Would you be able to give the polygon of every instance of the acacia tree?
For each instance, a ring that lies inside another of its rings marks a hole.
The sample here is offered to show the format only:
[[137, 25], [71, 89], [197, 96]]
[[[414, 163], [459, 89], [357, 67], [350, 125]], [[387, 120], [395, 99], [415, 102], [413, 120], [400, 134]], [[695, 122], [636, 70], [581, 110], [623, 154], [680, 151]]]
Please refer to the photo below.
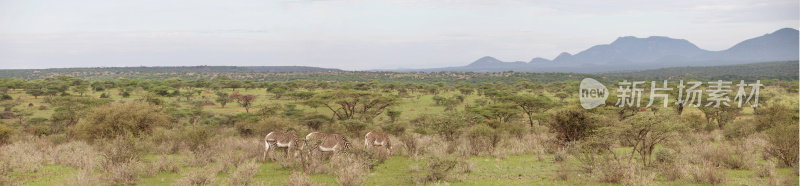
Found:
[[228, 94], [224, 92], [216, 92], [217, 98], [214, 100], [217, 102], [224, 108], [229, 101], [230, 103], [230, 99]]
[[25, 91], [26, 93], [35, 97], [35, 99], [45, 94], [45, 91], [42, 89], [44, 88], [43, 85], [38, 82], [29, 82], [25, 87]]
[[544, 96], [538, 96], [527, 94], [519, 94], [517, 95], [507, 96], [500, 99], [508, 103], [512, 103], [521, 108], [522, 112], [526, 114], [529, 120], [530, 127], [533, 127], [533, 117], [534, 113], [542, 113], [556, 106], [554, 102], [548, 98]]
[[500, 122], [508, 122], [513, 116], [517, 114], [518, 110], [516, 109], [516, 105], [511, 104], [507, 103], [503, 103], [501, 104], [494, 104], [480, 107], [472, 109], [472, 111], [480, 115], [485, 117], [487, 119], [492, 119], [496, 120]]
[[735, 117], [739, 115], [741, 109], [736, 107], [730, 106], [725, 106], [715, 107], [708, 106], [704, 107], [699, 108], [704, 114], [709, 124], [713, 121], [716, 121], [717, 125], [721, 129], [730, 121], [736, 118]]
[[312, 107], [324, 107], [330, 109], [335, 117], [340, 120], [357, 119], [364, 119], [369, 120], [381, 114], [387, 107], [395, 105], [398, 103], [398, 99], [394, 97], [384, 95], [380, 93], [366, 91], [348, 90], [331, 90], [315, 95], [310, 99], [303, 103]]
[[255, 95], [247, 94], [241, 94], [237, 92], [236, 93], [230, 94], [229, 97], [230, 99], [235, 101], [243, 107], [245, 108], [247, 113], [249, 113], [249, 108], [253, 105], [251, 104], [255, 101], [256, 97]]
[[643, 164], [647, 166], [648, 162], [648, 158], [652, 156], [652, 152], [657, 145], [666, 143], [667, 142], [678, 136], [679, 132], [684, 130], [684, 126], [681, 122], [674, 119], [678, 117], [676, 113], [671, 110], [667, 110], [651, 114], [640, 114], [632, 116], [623, 121], [624, 125], [620, 129], [619, 135], [621, 140], [633, 145], [633, 149], [631, 153], [631, 161], [635, 152], [639, 154]]
[[388, 110], [386, 113], [386, 114], [390, 119], [391, 123], [394, 123], [399, 117], [402, 113], [402, 111], [396, 110]]
[[89, 86], [86, 84], [81, 84], [79, 85], [78, 85], [74, 87], [73, 86], [73, 91], [77, 93], [79, 93], [80, 97], [81, 96], [85, 95], [83, 94], [89, 91], [88, 90]]

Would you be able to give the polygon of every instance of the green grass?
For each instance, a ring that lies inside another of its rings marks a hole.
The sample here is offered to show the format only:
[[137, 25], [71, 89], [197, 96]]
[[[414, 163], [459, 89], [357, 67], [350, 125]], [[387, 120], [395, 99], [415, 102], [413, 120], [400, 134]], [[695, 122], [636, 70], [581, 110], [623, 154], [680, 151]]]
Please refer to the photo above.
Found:
[[78, 171], [77, 169], [70, 167], [59, 165], [45, 165], [41, 167], [41, 168], [34, 172], [28, 172], [22, 173], [16, 172], [9, 175], [11, 180], [19, 184], [26, 185], [39, 186], [43, 186], [58, 185], [63, 183], [67, 183], [71, 175]]

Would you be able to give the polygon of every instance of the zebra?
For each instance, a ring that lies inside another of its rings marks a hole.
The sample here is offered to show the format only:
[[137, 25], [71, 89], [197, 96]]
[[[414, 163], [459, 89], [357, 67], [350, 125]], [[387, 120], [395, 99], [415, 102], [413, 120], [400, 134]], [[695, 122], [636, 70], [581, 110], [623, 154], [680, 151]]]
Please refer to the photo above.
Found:
[[373, 131], [369, 131], [371, 132], [366, 133], [364, 142], [365, 148], [369, 148], [379, 146], [377, 147], [382, 147], [386, 148], [388, 153], [387, 155], [391, 155], [391, 149], [392, 151], [391, 143], [389, 137], [386, 133]]
[[291, 158], [290, 153], [294, 148], [299, 147], [300, 150], [304, 149], [299, 142], [299, 139], [296, 137], [294, 132], [285, 132], [273, 131], [266, 135], [265, 140], [265, 149], [263, 159], [266, 163], [267, 154], [269, 154], [270, 160], [274, 161], [273, 155], [270, 150], [276, 148], [286, 148], [286, 154], [287, 158]]
[[342, 150], [351, 148], [351, 143], [343, 135], [332, 133], [328, 133], [312, 132], [305, 136], [305, 143], [311, 142], [317, 146], [312, 149], [308, 150], [317, 150], [323, 152], [332, 152], [337, 153]]

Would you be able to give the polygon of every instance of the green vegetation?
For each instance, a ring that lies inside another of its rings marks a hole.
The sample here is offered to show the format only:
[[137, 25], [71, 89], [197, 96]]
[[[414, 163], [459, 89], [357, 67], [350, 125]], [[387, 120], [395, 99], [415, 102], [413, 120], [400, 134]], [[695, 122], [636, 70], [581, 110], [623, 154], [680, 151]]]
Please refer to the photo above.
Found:
[[[482, 185], [670, 185], [705, 184], [746, 185], [798, 185], [798, 124], [797, 76], [779, 73], [766, 76], [746, 76], [743, 80], [770, 76], [776, 79], [763, 79], [759, 107], [712, 108], [675, 105], [672, 101], [663, 109], [663, 100], [654, 100], [654, 108], [616, 107], [616, 81], [662, 76], [627, 76], [555, 73], [461, 73], [319, 72], [267, 73], [214, 68], [207, 71], [185, 71], [168, 68], [135, 75], [124, 68], [79, 69], [87, 76], [72, 77], [70, 69], [52, 69], [54, 76], [2, 74], [23, 79], [0, 79], [0, 185], [49, 185], [70, 184], [93, 185], [308, 185], [402, 185], [425, 184]], [[309, 147], [288, 154], [276, 149], [277, 162], [262, 162], [265, 135], [273, 131], [294, 132], [300, 139], [311, 132], [339, 133], [350, 141], [352, 148], [336, 154], [308, 152]], [[581, 109], [577, 95], [579, 81], [586, 77], [596, 78], [610, 87], [609, 104], [589, 110]], [[364, 147], [363, 136], [367, 131], [380, 131], [390, 134], [391, 151]], [[107, 70], [120, 73], [106, 76], [94, 75], [95, 70]], [[684, 80], [702, 80], [719, 76], [688, 76]], [[642, 103], [650, 102], [648, 90], [642, 93]]]

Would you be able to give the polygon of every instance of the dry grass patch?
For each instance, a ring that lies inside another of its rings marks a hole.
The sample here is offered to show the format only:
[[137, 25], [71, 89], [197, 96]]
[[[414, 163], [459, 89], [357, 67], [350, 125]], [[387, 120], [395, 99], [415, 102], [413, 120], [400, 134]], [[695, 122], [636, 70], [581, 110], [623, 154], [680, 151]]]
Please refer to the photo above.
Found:
[[198, 168], [187, 172], [183, 174], [181, 178], [176, 181], [175, 185], [185, 186], [204, 185], [213, 185], [215, 182], [216, 172], [213, 167], [204, 167], [202, 168]]
[[310, 178], [307, 173], [299, 172], [296, 171], [291, 173], [287, 182], [285, 185], [290, 186], [312, 186], [317, 185]]
[[247, 185], [251, 184], [252, 178], [258, 171], [260, 167], [261, 166], [253, 161], [249, 161], [247, 162], [239, 165], [236, 169], [231, 175], [229, 182], [230, 185]]
[[726, 179], [725, 175], [725, 171], [719, 168], [712, 163], [707, 162], [697, 166], [690, 172], [694, 180], [694, 181], [706, 183], [710, 184], [715, 185], [723, 184]]

